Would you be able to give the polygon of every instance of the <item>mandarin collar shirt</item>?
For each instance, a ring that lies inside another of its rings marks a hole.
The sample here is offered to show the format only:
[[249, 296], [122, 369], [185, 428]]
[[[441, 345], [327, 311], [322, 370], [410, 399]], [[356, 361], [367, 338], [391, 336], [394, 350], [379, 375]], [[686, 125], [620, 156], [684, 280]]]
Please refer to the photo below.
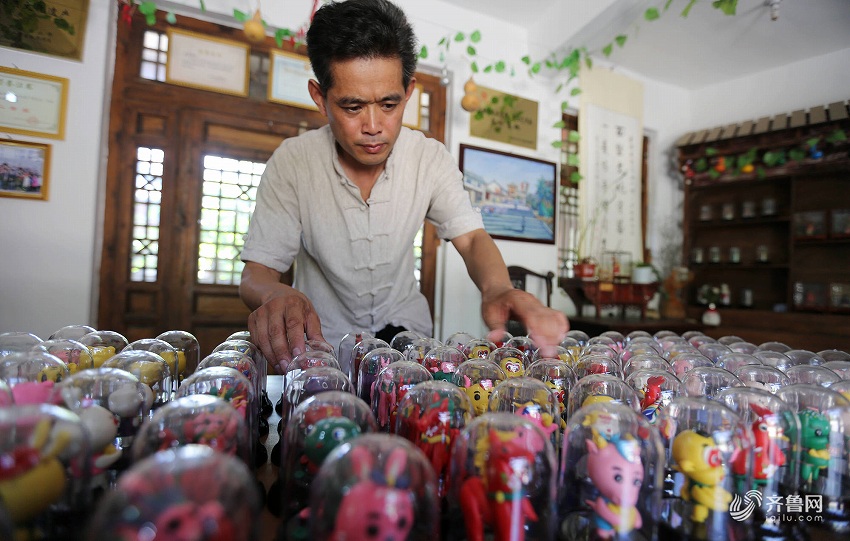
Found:
[[390, 324], [400, 326], [431, 337], [432, 325], [427, 301], [417, 288], [414, 271], [413, 239], [426, 218], [435, 224], [439, 238], [450, 239], [484, 226], [480, 214], [473, 209], [462, 183], [462, 176], [454, 159], [442, 143], [425, 137], [421, 132], [403, 128], [367, 201], [363, 200], [359, 189], [346, 175], [339, 161], [337, 147], [329, 125], [284, 141], [269, 160], [258, 189], [257, 201], [241, 256], [242, 260], [256, 262], [283, 273], [296, 263], [294, 286], [311, 300], [320, 318], [325, 339], [335, 347], [346, 333], [362, 330], [375, 332]]

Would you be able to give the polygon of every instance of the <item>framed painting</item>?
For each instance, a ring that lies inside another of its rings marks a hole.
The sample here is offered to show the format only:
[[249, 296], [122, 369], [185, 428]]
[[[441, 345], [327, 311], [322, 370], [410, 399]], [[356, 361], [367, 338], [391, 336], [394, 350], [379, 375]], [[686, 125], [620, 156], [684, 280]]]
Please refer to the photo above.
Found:
[[20, 198], [47, 200], [50, 166], [50, 145], [12, 140], [0, 140], [0, 196]]
[[486, 230], [493, 238], [550, 244], [555, 244], [556, 218], [555, 206], [557, 174], [557, 165], [553, 162], [462, 144], [460, 148], [460, 167], [463, 173], [464, 188], [468, 191], [474, 208], [481, 212]]
[[271, 58], [268, 88], [268, 100], [275, 103], [280, 103], [311, 110], [318, 111], [318, 108], [309, 93], [308, 88], [308, 82], [315, 77], [308, 57], [276, 49], [272, 49], [270, 53]]

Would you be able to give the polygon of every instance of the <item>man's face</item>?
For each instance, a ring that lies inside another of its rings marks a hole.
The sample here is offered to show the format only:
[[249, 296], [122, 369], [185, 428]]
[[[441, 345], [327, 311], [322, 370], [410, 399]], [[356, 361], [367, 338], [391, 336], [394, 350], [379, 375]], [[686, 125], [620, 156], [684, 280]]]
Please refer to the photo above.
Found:
[[340, 159], [344, 165], [355, 169], [370, 168], [383, 165], [398, 137], [402, 126], [402, 119], [405, 105], [414, 87], [415, 80], [411, 80], [406, 90], [402, 84], [402, 70], [400, 58], [359, 58], [334, 62], [331, 67], [334, 84], [323, 97], [316, 81], [310, 81], [310, 92], [321, 113], [327, 117], [334, 137], [341, 148]]

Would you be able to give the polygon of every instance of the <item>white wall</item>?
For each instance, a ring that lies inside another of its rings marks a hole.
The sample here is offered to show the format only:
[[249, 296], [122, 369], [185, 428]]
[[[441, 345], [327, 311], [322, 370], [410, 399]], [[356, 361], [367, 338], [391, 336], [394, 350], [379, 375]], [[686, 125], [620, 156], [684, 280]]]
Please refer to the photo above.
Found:
[[65, 140], [13, 135], [13, 139], [51, 144], [51, 160], [48, 201], [0, 198], [0, 332], [21, 331], [32, 332], [45, 339], [63, 325], [94, 322], [92, 304], [97, 293], [95, 259], [99, 255], [100, 245], [96, 243], [96, 225], [99, 220], [98, 197], [105, 158], [103, 131], [105, 96], [111, 83], [113, 41], [112, 30], [116, 7], [111, 0], [91, 0], [82, 62], [0, 48], [0, 65], [67, 78], [69, 85]]
[[805, 61], [791, 63], [779, 68], [768, 70], [725, 83], [709, 86], [693, 92], [692, 101], [692, 126], [689, 131], [725, 125], [796, 110], [807, 110], [812, 107], [847, 100], [850, 87], [850, 48]]

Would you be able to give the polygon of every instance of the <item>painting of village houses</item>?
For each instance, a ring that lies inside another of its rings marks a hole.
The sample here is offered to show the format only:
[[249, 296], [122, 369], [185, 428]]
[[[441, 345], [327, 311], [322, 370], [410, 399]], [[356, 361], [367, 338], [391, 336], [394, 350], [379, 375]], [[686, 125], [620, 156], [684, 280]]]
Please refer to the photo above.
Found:
[[555, 240], [555, 201], [556, 167], [554, 163], [461, 144], [460, 166], [463, 172], [463, 183], [470, 196], [473, 206], [481, 212], [486, 230], [493, 238], [516, 240], [553, 244]]

